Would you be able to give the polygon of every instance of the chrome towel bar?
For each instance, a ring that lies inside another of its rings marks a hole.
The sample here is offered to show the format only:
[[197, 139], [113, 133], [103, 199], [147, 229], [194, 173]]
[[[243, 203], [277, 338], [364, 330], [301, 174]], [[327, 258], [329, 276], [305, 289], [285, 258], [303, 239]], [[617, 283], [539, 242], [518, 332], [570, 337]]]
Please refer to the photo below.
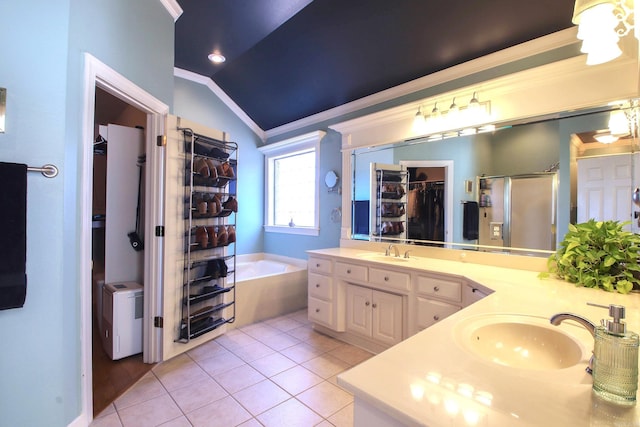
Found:
[[53, 178], [57, 176], [59, 171], [58, 172], [58, 168], [54, 165], [50, 164], [46, 164], [41, 167], [35, 167], [27, 166], [27, 171], [30, 172], [41, 172], [43, 176], [47, 177], [48, 178]]

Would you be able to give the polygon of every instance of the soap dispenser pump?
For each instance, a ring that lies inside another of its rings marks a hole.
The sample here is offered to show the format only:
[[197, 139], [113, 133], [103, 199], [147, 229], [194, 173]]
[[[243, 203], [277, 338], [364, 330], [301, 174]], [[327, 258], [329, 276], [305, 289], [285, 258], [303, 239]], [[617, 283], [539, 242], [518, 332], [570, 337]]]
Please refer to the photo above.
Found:
[[602, 320], [601, 325], [595, 327], [593, 379], [593, 391], [599, 397], [610, 402], [628, 406], [636, 404], [636, 394], [638, 386], [638, 360], [639, 338], [638, 334], [626, 330], [626, 325], [622, 320], [625, 316], [625, 307], [620, 305], [613, 305], [605, 306], [588, 303], [591, 305], [609, 309], [609, 316], [614, 319]]

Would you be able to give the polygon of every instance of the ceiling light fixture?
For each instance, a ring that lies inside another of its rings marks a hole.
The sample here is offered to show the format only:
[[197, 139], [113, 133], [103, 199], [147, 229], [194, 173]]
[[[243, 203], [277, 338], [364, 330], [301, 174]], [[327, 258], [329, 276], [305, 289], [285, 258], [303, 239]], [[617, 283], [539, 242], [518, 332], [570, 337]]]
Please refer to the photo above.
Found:
[[572, 22], [578, 26], [578, 39], [584, 40], [580, 51], [587, 54], [587, 65], [595, 65], [610, 61], [620, 56], [622, 52], [618, 45], [620, 37], [625, 37], [633, 28], [636, 39], [640, 39], [639, 33], [640, 28], [635, 27], [635, 17], [640, 11], [640, 1], [630, 0], [576, 0]]
[[413, 124], [414, 132], [418, 135], [425, 135], [429, 136], [429, 140], [442, 139], [454, 136], [469, 135], [477, 133], [486, 132], [490, 129], [495, 129], [495, 126], [486, 123], [491, 121], [490, 101], [479, 102], [477, 92], [473, 92], [472, 98], [466, 106], [459, 107], [456, 103], [456, 97], [454, 97], [448, 111], [440, 111], [437, 106], [438, 102], [436, 101], [430, 115], [423, 115], [420, 106], [414, 118]]
[[215, 64], [220, 64], [225, 62], [227, 60], [226, 59], [223, 55], [218, 52], [214, 52], [208, 55], [208, 59]]

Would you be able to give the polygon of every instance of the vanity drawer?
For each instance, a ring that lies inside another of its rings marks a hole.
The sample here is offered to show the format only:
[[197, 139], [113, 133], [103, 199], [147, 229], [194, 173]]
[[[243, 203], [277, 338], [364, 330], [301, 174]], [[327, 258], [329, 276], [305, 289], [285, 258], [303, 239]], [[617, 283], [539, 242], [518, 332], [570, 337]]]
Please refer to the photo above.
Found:
[[308, 262], [308, 270], [311, 271], [327, 274], [332, 274], [332, 261], [326, 259], [313, 257], [309, 257]]
[[370, 268], [369, 275], [370, 273], [370, 283], [379, 285], [384, 288], [391, 288], [399, 290], [408, 291], [410, 290], [410, 275], [406, 273], [391, 271], [375, 268]]
[[335, 267], [336, 275], [340, 277], [348, 280], [349, 279], [361, 281], [367, 281], [368, 273], [368, 268], [365, 266], [357, 265], [341, 262], [336, 262]]
[[329, 302], [318, 299], [317, 298], [309, 297], [308, 300], [308, 319], [313, 322], [321, 323], [331, 327], [336, 327], [333, 323], [333, 304]]
[[460, 310], [461, 307], [438, 301], [425, 299], [423, 298], [417, 297], [417, 325], [418, 329], [424, 329]]
[[456, 302], [462, 302], [462, 285], [460, 281], [448, 280], [431, 276], [417, 276], [417, 292], [422, 295], [428, 296], [432, 296]]
[[313, 273], [308, 273], [308, 294], [311, 296], [328, 301], [331, 301], [333, 297], [333, 293], [332, 278], [328, 276], [321, 275]]

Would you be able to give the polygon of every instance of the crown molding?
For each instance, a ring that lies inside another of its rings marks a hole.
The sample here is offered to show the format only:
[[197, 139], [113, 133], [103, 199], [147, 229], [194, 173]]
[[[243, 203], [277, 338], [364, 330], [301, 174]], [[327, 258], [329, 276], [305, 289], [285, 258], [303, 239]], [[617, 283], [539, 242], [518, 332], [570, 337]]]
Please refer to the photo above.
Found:
[[174, 22], [182, 15], [183, 11], [183, 10], [177, 2], [176, 0], [160, 0], [160, 2], [165, 8], [173, 18]]
[[226, 93], [208, 77], [182, 69], [174, 67], [174, 76], [200, 84], [204, 85], [226, 105], [243, 122], [264, 142], [266, 141], [266, 134]]
[[449, 68], [356, 100], [284, 125], [266, 131], [266, 137], [270, 138], [302, 128], [333, 119], [407, 95], [458, 79], [546, 52], [572, 45], [577, 43], [577, 27], [573, 27], [520, 44]]

